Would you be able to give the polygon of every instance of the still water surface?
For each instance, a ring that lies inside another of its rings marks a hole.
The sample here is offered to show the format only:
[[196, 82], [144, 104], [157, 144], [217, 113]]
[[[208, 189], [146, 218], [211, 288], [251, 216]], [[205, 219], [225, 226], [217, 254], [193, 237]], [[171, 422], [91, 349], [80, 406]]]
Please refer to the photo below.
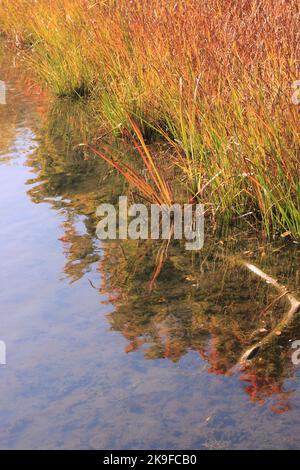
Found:
[[[1, 197], [0, 256], [1, 264], [0, 301], [0, 337], [7, 345], [7, 365], [0, 367], [0, 448], [5, 449], [24, 448], [143, 449], [256, 449], [300, 447], [300, 367], [292, 365], [290, 340], [300, 338], [300, 329], [297, 325], [268, 355], [246, 370], [237, 370], [236, 365], [241, 353], [258, 337], [262, 328], [268, 330], [274, 326], [286, 308], [278, 302], [266, 313], [262, 312], [277, 296], [270, 287], [229, 261], [228, 254], [249, 258], [300, 295], [299, 263], [300, 255], [298, 245], [284, 242], [275, 245], [265, 244], [254, 234], [242, 238], [240, 233], [217, 239], [209, 236], [200, 255], [188, 254], [178, 245], [169, 247], [169, 255], [150, 291], [149, 286], [161, 248], [159, 242], [142, 244], [133, 242], [103, 244], [95, 238], [95, 209], [100, 202], [114, 202], [123, 189], [123, 180], [75, 145], [95, 134], [99, 125], [92, 117], [88, 104], [72, 101], [52, 102], [22, 79], [11, 63], [2, 65], [0, 79], [5, 80], [7, 88], [7, 105], [0, 105], [0, 179]], [[122, 151], [116, 143], [115, 152]]]

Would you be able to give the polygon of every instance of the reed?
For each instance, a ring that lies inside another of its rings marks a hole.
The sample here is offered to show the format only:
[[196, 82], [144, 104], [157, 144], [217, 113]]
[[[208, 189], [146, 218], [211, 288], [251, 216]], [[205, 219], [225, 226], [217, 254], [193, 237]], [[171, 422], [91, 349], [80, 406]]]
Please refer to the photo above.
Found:
[[125, 177], [128, 182], [138, 189], [145, 199], [149, 202], [155, 204], [171, 206], [174, 201], [174, 196], [170, 184], [157, 164], [151, 154], [147, 146], [140, 130], [135, 121], [129, 116], [128, 119], [131, 125], [131, 129], [123, 129], [131, 140], [139, 156], [148, 175], [148, 180], [144, 177], [137, 173], [133, 166], [130, 166], [121, 160], [118, 160], [105, 154], [94, 147], [87, 145], [88, 149], [117, 170]]
[[[100, 118], [110, 129], [131, 128], [129, 116], [134, 116], [135, 133], [144, 157], [155, 175], [155, 189], [165, 201], [168, 193], [163, 182], [155, 172], [148, 154], [147, 146], [141, 143], [140, 137], [160, 135], [170, 146], [170, 158], [175, 158], [183, 186], [187, 188], [192, 198], [201, 200], [215, 217], [228, 221], [242, 217], [251, 224], [260, 226], [269, 237], [284, 233], [296, 238], [300, 237], [299, 146], [299, 108], [291, 100], [293, 82], [300, 79], [299, 60], [299, 2], [295, 0], [250, 0], [184, 0], [180, 2], [173, 0], [118, 1], [66, 0], [51, 0], [51, 9], [48, 2], [41, 0], [0, 0], [0, 30], [19, 47], [23, 48], [28, 62], [38, 77], [57, 95], [85, 96], [90, 94]], [[149, 189], [140, 176], [134, 181], [144, 188], [149, 197]], [[138, 175], [131, 175], [132, 182]]]

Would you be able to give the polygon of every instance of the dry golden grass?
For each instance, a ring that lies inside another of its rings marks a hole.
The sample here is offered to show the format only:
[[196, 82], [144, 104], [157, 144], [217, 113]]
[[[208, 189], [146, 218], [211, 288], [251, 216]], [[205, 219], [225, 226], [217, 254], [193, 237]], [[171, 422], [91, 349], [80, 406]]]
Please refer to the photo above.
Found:
[[129, 127], [128, 116], [134, 116], [143, 132], [153, 126], [171, 143], [177, 156], [177, 163], [182, 172], [182, 180], [193, 196], [210, 206], [213, 212], [228, 220], [252, 211], [249, 221], [261, 223], [268, 236], [278, 231], [289, 232], [296, 238], [300, 235], [299, 134], [299, 107], [291, 102], [293, 82], [300, 78], [299, 63], [300, 36], [299, 19], [299, 0], [181, 0], [133, 0], [129, 1], [53, 0], [49, 2], [41, 0], [1, 0], [0, 5], [1, 30], [17, 43], [31, 46], [27, 54], [39, 77], [58, 95], [92, 95], [105, 122], [115, 129], [120, 124]]

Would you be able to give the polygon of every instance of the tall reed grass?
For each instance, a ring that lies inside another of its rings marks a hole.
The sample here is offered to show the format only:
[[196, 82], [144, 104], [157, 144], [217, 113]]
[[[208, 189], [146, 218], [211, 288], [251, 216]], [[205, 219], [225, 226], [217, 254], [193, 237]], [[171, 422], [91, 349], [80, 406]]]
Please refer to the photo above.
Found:
[[227, 221], [242, 217], [252, 224], [259, 224], [269, 237], [282, 232], [296, 238], [300, 236], [299, 107], [292, 103], [292, 83], [300, 78], [300, 33], [299, 22], [300, 8], [298, 0], [147, 0], [102, 0], [53, 0], [49, 2], [41, 0], [0, 0], [0, 30], [19, 47], [23, 46], [29, 65], [56, 95], [91, 95], [104, 123], [114, 129], [131, 127], [127, 116], [133, 116], [144, 136], [150, 135], [152, 129], [170, 144], [170, 152], [181, 174], [181, 180], [195, 200], [200, 199], [212, 213]]

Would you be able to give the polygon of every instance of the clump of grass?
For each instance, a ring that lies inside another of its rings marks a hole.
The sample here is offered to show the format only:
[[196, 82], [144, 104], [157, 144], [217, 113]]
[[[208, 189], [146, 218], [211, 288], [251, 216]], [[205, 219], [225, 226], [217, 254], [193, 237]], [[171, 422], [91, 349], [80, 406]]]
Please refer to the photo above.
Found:
[[135, 136], [128, 130], [125, 128], [124, 130], [130, 138], [142, 161], [145, 169], [148, 174], [150, 182], [149, 182], [132, 167], [127, 164], [122, 160], [118, 160], [108, 156], [94, 147], [88, 145], [87, 147], [98, 156], [120, 172], [126, 179], [132, 185], [139, 190], [139, 191], [148, 202], [161, 205], [164, 204], [171, 206], [174, 201], [174, 196], [170, 185], [157, 163], [152, 156], [136, 123], [131, 117], [128, 117], [133, 133], [134, 131]]
[[[175, 153], [183, 184], [187, 187], [193, 199], [205, 203], [213, 214], [228, 221], [244, 216], [251, 224], [260, 225], [268, 237], [285, 232], [296, 238], [300, 237], [299, 154], [299, 107], [291, 103], [292, 83], [300, 78], [299, 61], [299, 6], [297, 0], [236, 1], [232, 0], [163, 0], [133, 1], [52, 0], [51, 8], [42, 0], [2, 0], [0, 4], [1, 30], [20, 47], [24, 44], [31, 47], [25, 51], [29, 61], [39, 77], [58, 95], [91, 95], [104, 123], [114, 129], [118, 129], [119, 124], [129, 127], [128, 115], [135, 116], [136, 124], [143, 135], [154, 127], [168, 143]], [[147, 183], [139, 179], [140, 186]]]
[[31, 68], [37, 73], [38, 78], [45, 82], [54, 93], [59, 96], [83, 96], [90, 93], [94, 83], [95, 72], [85, 59], [86, 51], [89, 47], [89, 28], [87, 12], [88, 2], [73, 2], [69, 0], [56, 0], [48, 5], [41, 1], [26, 0], [22, 1], [10, 2], [3, 0], [0, 5], [2, 28], [15, 42], [18, 47], [26, 46], [26, 51], [30, 45], [30, 52], [26, 54]]

